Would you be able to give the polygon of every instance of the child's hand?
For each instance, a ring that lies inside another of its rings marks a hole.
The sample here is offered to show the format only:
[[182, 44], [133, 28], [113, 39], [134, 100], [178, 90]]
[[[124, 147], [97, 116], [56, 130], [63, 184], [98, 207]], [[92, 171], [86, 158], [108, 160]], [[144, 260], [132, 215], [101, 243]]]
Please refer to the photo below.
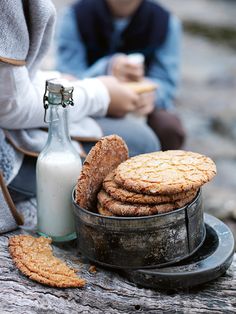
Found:
[[108, 76], [103, 76], [105, 77], [99, 77], [99, 78], [107, 88], [110, 95], [111, 101], [108, 110], [108, 114], [109, 116], [118, 117], [122, 117], [126, 115], [127, 113], [136, 111], [138, 107], [139, 103], [139, 97], [137, 93], [133, 91], [129, 88], [120, 83], [116, 78]]

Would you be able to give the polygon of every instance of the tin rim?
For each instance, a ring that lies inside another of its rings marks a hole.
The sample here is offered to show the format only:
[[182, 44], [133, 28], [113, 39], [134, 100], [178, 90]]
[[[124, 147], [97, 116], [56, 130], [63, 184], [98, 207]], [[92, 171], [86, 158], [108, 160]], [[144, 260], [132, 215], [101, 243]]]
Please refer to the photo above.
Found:
[[[146, 220], [151, 219], [157, 217], [161, 217], [170, 215], [174, 213], [177, 213], [184, 210], [189, 207], [192, 206], [193, 203], [197, 202], [201, 195], [201, 187], [198, 191], [197, 194], [193, 200], [189, 203], [183, 207], [176, 209], [173, 210], [166, 213], [162, 213], [153, 215], [143, 216], [134, 216], [130, 217], [114, 216], [104, 216], [98, 213], [92, 212], [79, 206], [76, 202], [75, 199], [75, 192], [76, 188], [75, 186], [72, 192], [72, 200], [74, 207], [74, 211], [76, 215], [77, 213], [78, 208], [80, 210], [86, 214], [90, 215], [107, 220], [116, 220], [127, 221], [132, 220], [130, 221], [137, 220]], [[76, 211], [75, 209], [76, 207]]]

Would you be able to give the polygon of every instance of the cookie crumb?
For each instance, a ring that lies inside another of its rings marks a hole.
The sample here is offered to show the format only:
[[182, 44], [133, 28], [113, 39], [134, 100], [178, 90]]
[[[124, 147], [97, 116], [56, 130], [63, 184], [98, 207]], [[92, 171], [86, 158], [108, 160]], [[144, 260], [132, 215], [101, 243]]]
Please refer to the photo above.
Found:
[[97, 273], [97, 270], [95, 265], [92, 265], [90, 266], [88, 271], [91, 273]]

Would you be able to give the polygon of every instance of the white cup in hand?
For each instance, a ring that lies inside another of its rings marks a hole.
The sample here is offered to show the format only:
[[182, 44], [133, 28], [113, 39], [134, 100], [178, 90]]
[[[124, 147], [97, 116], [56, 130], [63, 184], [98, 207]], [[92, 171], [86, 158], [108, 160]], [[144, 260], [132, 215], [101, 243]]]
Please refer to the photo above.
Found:
[[129, 60], [130, 63], [137, 65], [144, 65], [144, 63], [145, 59], [143, 54], [139, 53], [133, 53], [131, 54], [130, 54], [127, 56]]

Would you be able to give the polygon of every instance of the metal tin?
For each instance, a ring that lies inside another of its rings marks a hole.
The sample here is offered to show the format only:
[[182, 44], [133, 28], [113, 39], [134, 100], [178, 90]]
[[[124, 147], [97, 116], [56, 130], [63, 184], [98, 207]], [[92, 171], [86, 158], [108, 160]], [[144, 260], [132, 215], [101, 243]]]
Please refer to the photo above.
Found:
[[205, 229], [203, 217], [203, 206], [201, 192], [200, 190], [192, 202], [186, 206], [168, 213], [149, 216], [137, 217], [106, 217], [86, 210], [78, 206], [75, 201], [73, 192], [73, 201], [75, 217], [78, 246], [79, 251], [90, 260], [104, 266], [127, 269], [150, 268], [168, 265], [184, 259], [192, 255], [202, 244], [205, 238]]

